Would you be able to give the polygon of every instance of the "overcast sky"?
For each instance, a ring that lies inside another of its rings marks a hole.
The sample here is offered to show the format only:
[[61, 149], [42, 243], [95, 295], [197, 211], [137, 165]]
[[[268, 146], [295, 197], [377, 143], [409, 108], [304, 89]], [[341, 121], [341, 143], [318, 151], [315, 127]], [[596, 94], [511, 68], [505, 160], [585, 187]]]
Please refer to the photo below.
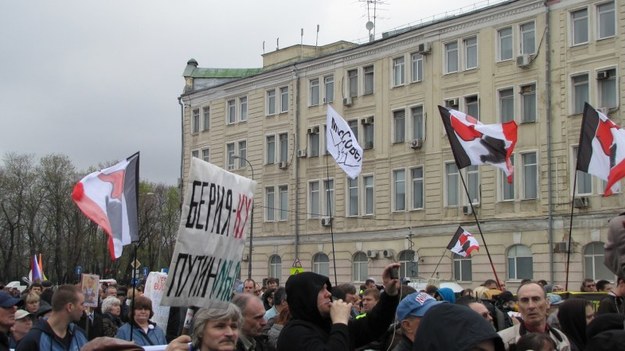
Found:
[[[281, 48], [300, 43], [300, 29], [304, 29], [303, 44], [315, 45], [317, 25], [320, 25], [319, 46], [339, 40], [366, 42], [367, 5], [365, 0], [225, 0], [221, 1], [199, 0], [40, 0], [14, 1], [8, 0], [0, 2], [0, 154], [3, 158], [7, 152], [29, 153], [39, 157], [52, 153], [67, 154], [79, 171], [101, 163], [123, 159], [137, 151], [141, 151], [141, 179], [175, 185], [180, 167], [180, 109], [177, 101], [184, 84], [182, 73], [189, 58], [195, 58], [201, 67], [224, 68], [262, 67], [263, 41], [266, 52], [275, 51], [277, 37]], [[384, 0], [377, 8], [376, 34], [451, 12], [465, 11], [488, 4], [482, 0]]]

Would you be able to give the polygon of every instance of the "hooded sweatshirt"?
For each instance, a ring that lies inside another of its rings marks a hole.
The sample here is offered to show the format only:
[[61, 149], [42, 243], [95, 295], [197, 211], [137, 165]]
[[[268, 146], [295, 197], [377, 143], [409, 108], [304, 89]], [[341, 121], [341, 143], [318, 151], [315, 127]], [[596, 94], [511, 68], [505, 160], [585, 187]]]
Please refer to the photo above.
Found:
[[392, 322], [399, 299], [398, 296], [390, 296], [383, 292], [377, 305], [364, 318], [349, 321], [348, 326], [341, 323], [333, 324], [329, 316], [322, 316], [317, 305], [318, 293], [325, 287], [331, 292], [332, 286], [327, 277], [311, 272], [303, 272], [289, 277], [285, 285], [287, 300], [292, 318], [283, 328], [278, 340], [277, 347], [278, 351], [333, 350], [352, 350], [356, 347], [364, 345], [380, 337]]
[[466, 306], [451, 304], [450, 303], [437, 305], [427, 312], [421, 321], [418, 328], [413, 346], [413, 351], [462, 351], [469, 350], [481, 342], [488, 340], [493, 340], [496, 351], [501, 351], [505, 350], [503, 343], [500, 337], [496, 332], [491, 324], [487, 322], [484, 318]]
[[67, 337], [71, 338], [69, 347], [68, 349], [56, 335], [46, 320], [40, 319], [32, 328], [20, 342], [15, 351], [29, 351], [33, 350], [50, 351], [63, 351], [67, 350], [72, 351], [79, 351], [88, 341], [84, 331], [74, 323], [70, 323], [68, 326]]

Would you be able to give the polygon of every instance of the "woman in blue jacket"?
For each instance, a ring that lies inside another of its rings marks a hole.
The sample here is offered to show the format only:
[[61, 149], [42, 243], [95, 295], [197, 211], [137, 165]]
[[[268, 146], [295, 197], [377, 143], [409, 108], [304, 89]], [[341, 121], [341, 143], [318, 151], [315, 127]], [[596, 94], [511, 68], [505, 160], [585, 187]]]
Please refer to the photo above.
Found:
[[164, 330], [149, 320], [153, 316], [152, 303], [150, 299], [144, 296], [136, 296], [134, 303], [134, 307], [129, 314], [129, 319], [131, 322], [126, 323], [119, 328], [116, 335], [116, 338], [135, 342], [138, 346], [166, 345], [167, 343]]

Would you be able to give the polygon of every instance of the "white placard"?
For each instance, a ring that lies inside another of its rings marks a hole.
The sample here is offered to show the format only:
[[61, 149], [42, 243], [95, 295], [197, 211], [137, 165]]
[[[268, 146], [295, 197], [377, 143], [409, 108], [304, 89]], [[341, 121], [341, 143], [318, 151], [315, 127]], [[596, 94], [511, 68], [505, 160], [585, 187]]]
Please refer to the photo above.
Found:
[[161, 305], [162, 296], [165, 290], [165, 285], [167, 277], [167, 273], [155, 272], [150, 272], [147, 278], [145, 285], [144, 295], [152, 300], [152, 305], [154, 316], [150, 319], [164, 330], [167, 330], [167, 326], [169, 317], [169, 313], [170, 307], [168, 306]]

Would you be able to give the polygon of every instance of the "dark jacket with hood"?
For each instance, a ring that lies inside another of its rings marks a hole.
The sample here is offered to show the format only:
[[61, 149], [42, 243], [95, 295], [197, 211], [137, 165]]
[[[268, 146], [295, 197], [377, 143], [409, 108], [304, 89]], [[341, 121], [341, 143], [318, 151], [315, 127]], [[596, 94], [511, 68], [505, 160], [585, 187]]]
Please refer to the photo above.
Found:
[[363, 318], [349, 321], [348, 325], [340, 323], [333, 324], [329, 316], [324, 317], [320, 314], [317, 304], [318, 293], [325, 285], [330, 292], [332, 288], [331, 283], [327, 277], [311, 272], [303, 272], [289, 277], [285, 285], [288, 305], [292, 318], [283, 328], [278, 340], [277, 347], [279, 351], [294, 350], [298, 351], [315, 350], [352, 350], [357, 347], [364, 345], [380, 337], [387, 329], [394, 319], [395, 311], [399, 301], [398, 296], [390, 296], [383, 292], [377, 305]]
[[34, 350], [51, 351], [63, 351], [67, 350], [72, 351], [79, 351], [88, 341], [84, 331], [74, 323], [69, 323], [67, 332], [72, 341], [68, 349], [56, 335], [46, 320], [40, 319], [32, 328], [20, 342], [15, 351], [30, 351]]
[[494, 327], [477, 313], [465, 306], [450, 304], [440, 304], [427, 312], [421, 321], [418, 328], [413, 345], [413, 351], [462, 351], [469, 350], [481, 342], [488, 340], [493, 340], [496, 351], [501, 351], [505, 350], [504, 345], [500, 337], [495, 331]]

